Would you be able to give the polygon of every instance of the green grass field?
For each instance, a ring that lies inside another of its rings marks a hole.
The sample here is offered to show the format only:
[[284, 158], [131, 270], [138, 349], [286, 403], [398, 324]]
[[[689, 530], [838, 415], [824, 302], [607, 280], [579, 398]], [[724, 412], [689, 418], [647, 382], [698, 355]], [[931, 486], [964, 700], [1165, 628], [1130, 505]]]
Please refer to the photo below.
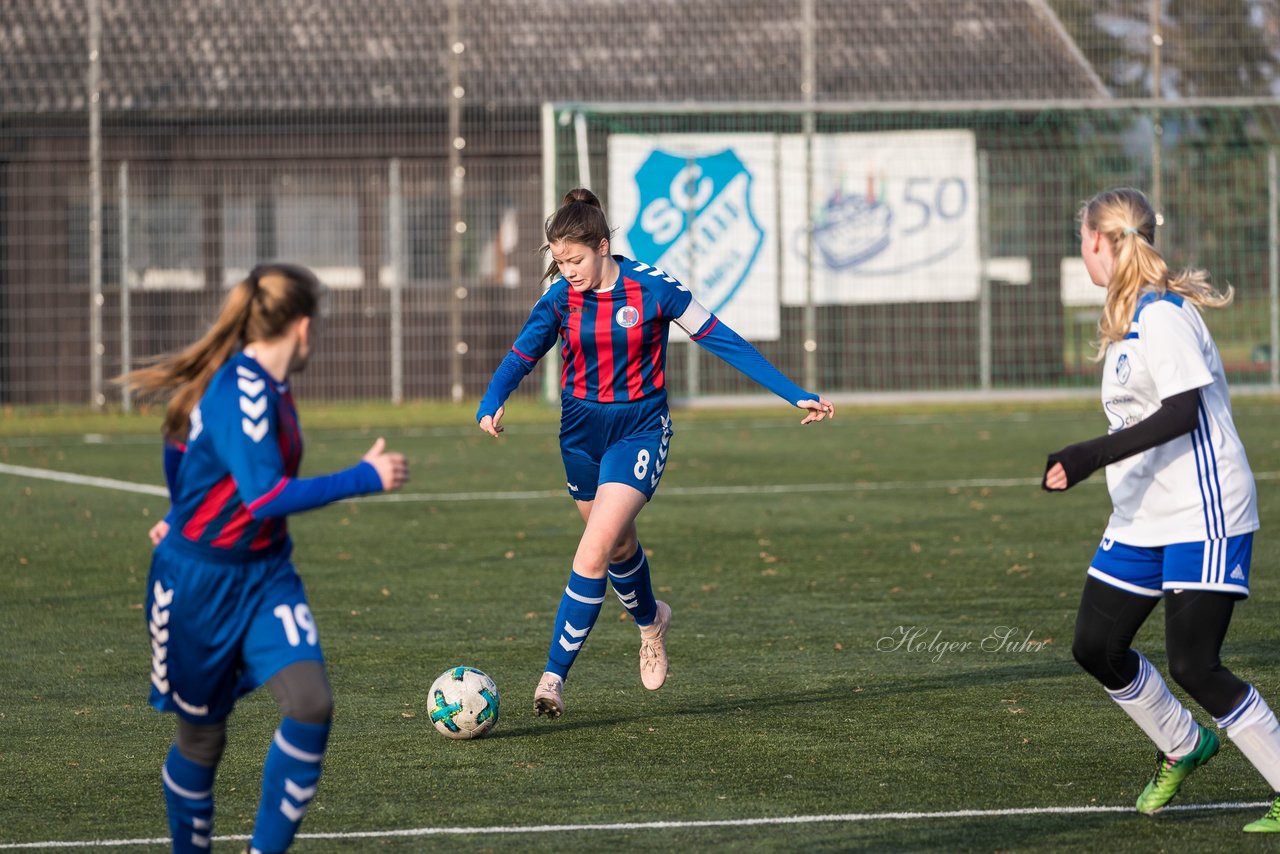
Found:
[[[295, 851], [511, 851], [696, 850], [1247, 851], [1268, 844], [1238, 831], [1263, 808], [1228, 805], [1270, 800], [1268, 786], [1231, 745], [1188, 782], [1176, 804], [1205, 807], [1144, 818], [1129, 810], [1153, 763], [1153, 748], [1069, 655], [1077, 594], [1110, 507], [1100, 475], [1062, 496], [1037, 489], [1045, 453], [1105, 428], [1095, 403], [896, 409], [843, 407], [836, 423], [803, 427], [785, 410], [677, 413], [672, 463], [640, 526], [661, 596], [673, 605], [670, 680], [659, 693], [642, 689], [636, 663], [638, 636], [611, 597], [566, 687], [567, 715], [553, 722], [533, 716], [530, 702], [581, 523], [564, 490], [553, 413], [531, 404], [513, 406], [501, 441], [480, 435], [465, 408], [310, 408], [301, 402], [310, 474], [350, 464], [380, 432], [410, 456], [414, 478], [399, 501], [368, 499], [293, 518], [296, 554], [326, 650], [338, 707], [323, 780]], [[147, 706], [149, 650], [141, 606], [150, 553], [145, 530], [167, 507], [160, 497], [0, 473], [0, 632], [0, 850], [18, 843], [116, 841], [126, 850], [162, 850], [166, 825], [158, 777], [174, 722]], [[1280, 706], [1280, 548], [1271, 536], [1280, 489], [1280, 399], [1242, 398], [1235, 410], [1258, 480], [1264, 529], [1255, 550], [1252, 600], [1237, 609], [1224, 661]], [[0, 420], [0, 463], [159, 485], [158, 417], [7, 414]], [[238, 851], [251, 828], [261, 763], [277, 714], [262, 691], [238, 705], [217, 783], [217, 851]], [[425, 690], [437, 674], [455, 663], [481, 667], [499, 684], [503, 714], [490, 738], [456, 743], [436, 735], [425, 712]], [[1137, 644], [1163, 667], [1162, 611], [1158, 610]], [[936, 650], [883, 649], [910, 632]]]

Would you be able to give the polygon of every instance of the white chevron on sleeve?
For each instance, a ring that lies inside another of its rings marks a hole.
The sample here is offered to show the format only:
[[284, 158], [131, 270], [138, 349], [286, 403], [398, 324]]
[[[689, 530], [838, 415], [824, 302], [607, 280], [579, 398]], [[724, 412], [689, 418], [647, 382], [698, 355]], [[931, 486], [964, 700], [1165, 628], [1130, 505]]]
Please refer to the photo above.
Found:
[[265, 396], [258, 398], [256, 402], [245, 396], [240, 396], [239, 401], [240, 407], [243, 413], [251, 419], [255, 421], [261, 418], [266, 409], [268, 401]]
[[246, 418], [242, 418], [242, 431], [256, 443], [260, 442], [265, 435], [269, 426], [268, 421], [264, 419], [255, 423]]
[[259, 375], [253, 371], [243, 366], [237, 366], [237, 375], [251, 380], [259, 378]]
[[265, 381], [261, 379], [251, 381], [242, 377], [236, 382], [240, 391], [252, 398], [255, 398], [264, 392], [266, 386]]

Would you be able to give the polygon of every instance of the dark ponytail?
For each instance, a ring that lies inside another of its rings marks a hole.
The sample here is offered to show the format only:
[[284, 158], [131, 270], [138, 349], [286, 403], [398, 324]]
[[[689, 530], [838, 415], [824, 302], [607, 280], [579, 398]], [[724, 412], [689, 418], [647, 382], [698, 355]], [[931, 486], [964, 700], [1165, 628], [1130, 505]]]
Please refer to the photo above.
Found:
[[[593, 250], [598, 249], [600, 242], [610, 238], [611, 231], [599, 199], [592, 191], [584, 188], [575, 188], [566, 194], [559, 209], [545, 221], [545, 242], [538, 251], [544, 255], [550, 254], [550, 243], [560, 241], [582, 244]], [[555, 276], [558, 271], [558, 264], [552, 259], [541, 280], [545, 281]]]

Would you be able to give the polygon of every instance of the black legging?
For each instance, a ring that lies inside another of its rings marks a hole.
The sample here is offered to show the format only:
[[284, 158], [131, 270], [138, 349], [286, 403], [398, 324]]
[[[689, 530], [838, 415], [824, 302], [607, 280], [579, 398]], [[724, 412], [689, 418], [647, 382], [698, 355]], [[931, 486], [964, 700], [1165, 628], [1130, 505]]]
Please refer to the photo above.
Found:
[[[1170, 675], [1193, 699], [1215, 717], [1222, 717], [1237, 708], [1247, 693], [1249, 686], [1221, 665], [1220, 652], [1236, 600], [1231, 595], [1215, 591], [1187, 590], [1180, 593], [1165, 591], [1165, 636]], [[1072, 652], [1077, 662], [1107, 688], [1116, 691], [1132, 683], [1138, 672], [1138, 655], [1130, 648], [1134, 636], [1160, 599], [1127, 592], [1090, 576], [1086, 580], [1077, 617]]]

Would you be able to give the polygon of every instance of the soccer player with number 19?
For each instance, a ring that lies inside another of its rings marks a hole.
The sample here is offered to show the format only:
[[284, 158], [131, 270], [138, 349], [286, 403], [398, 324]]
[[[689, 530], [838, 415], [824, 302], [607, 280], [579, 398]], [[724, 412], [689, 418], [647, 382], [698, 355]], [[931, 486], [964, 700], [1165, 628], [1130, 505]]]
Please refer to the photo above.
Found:
[[667, 677], [666, 633], [672, 609], [654, 597], [648, 561], [637, 537], [635, 519], [656, 490], [667, 462], [672, 429], [664, 380], [669, 323], [677, 323], [695, 341], [793, 405], [808, 411], [802, 425], [835, 417], [833, 403], [796, 386], [745, 341], [701, 305], [684, 286], [660, 269], [610, 253], [610, 230], [599, 200], [587, 189], [570, 190], [559, 209], [546, 221], [544, 250], [553, 257], [545, 276], [561, 273], [540, 300], [489, 385], [476, 416], [482, 430], [496, 438], [503, 430], [504, 401], [559, 338], [562, 342], [562, 414], [560, 442], [569, 492], [586, 524], [555, 619], [546, 668], [534, 695], [535, 712], [555, 718], [564, 712], [562, 684], [600, 613], [608, 582], [641, 631], [640, 666], [642, 685], [651, 690], [659, 689]]
[[247, 853], [278, 854], [289, 847], [316, 790], [331, 724], [332, 698], [316, 628], [301, 581], [292, 563], [286, 516], [356, 495], [398, 488], [408, 477], [403, 455], [385, 452], [382, 438], [352, 468], [319, 477], [298, 478], [303, 440], [287, 379], [304, 368], [311, 354], [322, 286], [309, 269], [288, 264], [261, 264], [226, 294], [219, 316], [205, 336], [187, 348], [119, 379], [144, 393], [173, 392], [164, 423], [166, 471], [173, 509], [151, 532], [154, 549], [145, 607], [152, 653], [151, 702], [158, 710], [177, 713], [177, 733], [161, 772], [174, 852], [209, 851], [214, 813], [213, 783], [226, 741], [226, 721], [239, 697], [266, 683], [283, 715], [266, 755], [258, 813]]
[[[1220, 652], [1236, 601], [1247, 597], [1253, 533], [1259, 525], [1253, 476], [1232, 419], [1229, 394], [1219, 352], [1197, 308], [1226, 306], [1233, 294], [1216, 292], [1201, 269], [1172, 274], [1155, 246], [1156, 215], [1139, 191], [1123, 188], [1098, 193], [1080, 212], [1080, 252], [1093, 283], [1107, 289], [1100, 331], [1099, 357], [1104, 359], [1102, 399], [1112, 427], [1108, 435], [1070, 446], [1048, 456], [1043, 488], [1063, 491], [1104, 466], [1114, 511], [1087, 574], [1075, 628], [1073, 655], [1157, 746], [1156, 767], [1135, 805], [1140, 814], [1155, 814], [1175, 796], [1186, 777], [1211, 759], [1220, 748], [1217, 734], [1196, 722], [1145, 657], [1129, 647], [1137, 631], [1162, 598], [1165, 605], [1165, 634], [1170, 674], [1230, 738], [1276, 792], [1280, 794], [1280, 724], [1257, 690], [1222, 666]], [[1247, 832], [1280, 832], [1280, 797], [1266, 815], [1244, 827]]]

